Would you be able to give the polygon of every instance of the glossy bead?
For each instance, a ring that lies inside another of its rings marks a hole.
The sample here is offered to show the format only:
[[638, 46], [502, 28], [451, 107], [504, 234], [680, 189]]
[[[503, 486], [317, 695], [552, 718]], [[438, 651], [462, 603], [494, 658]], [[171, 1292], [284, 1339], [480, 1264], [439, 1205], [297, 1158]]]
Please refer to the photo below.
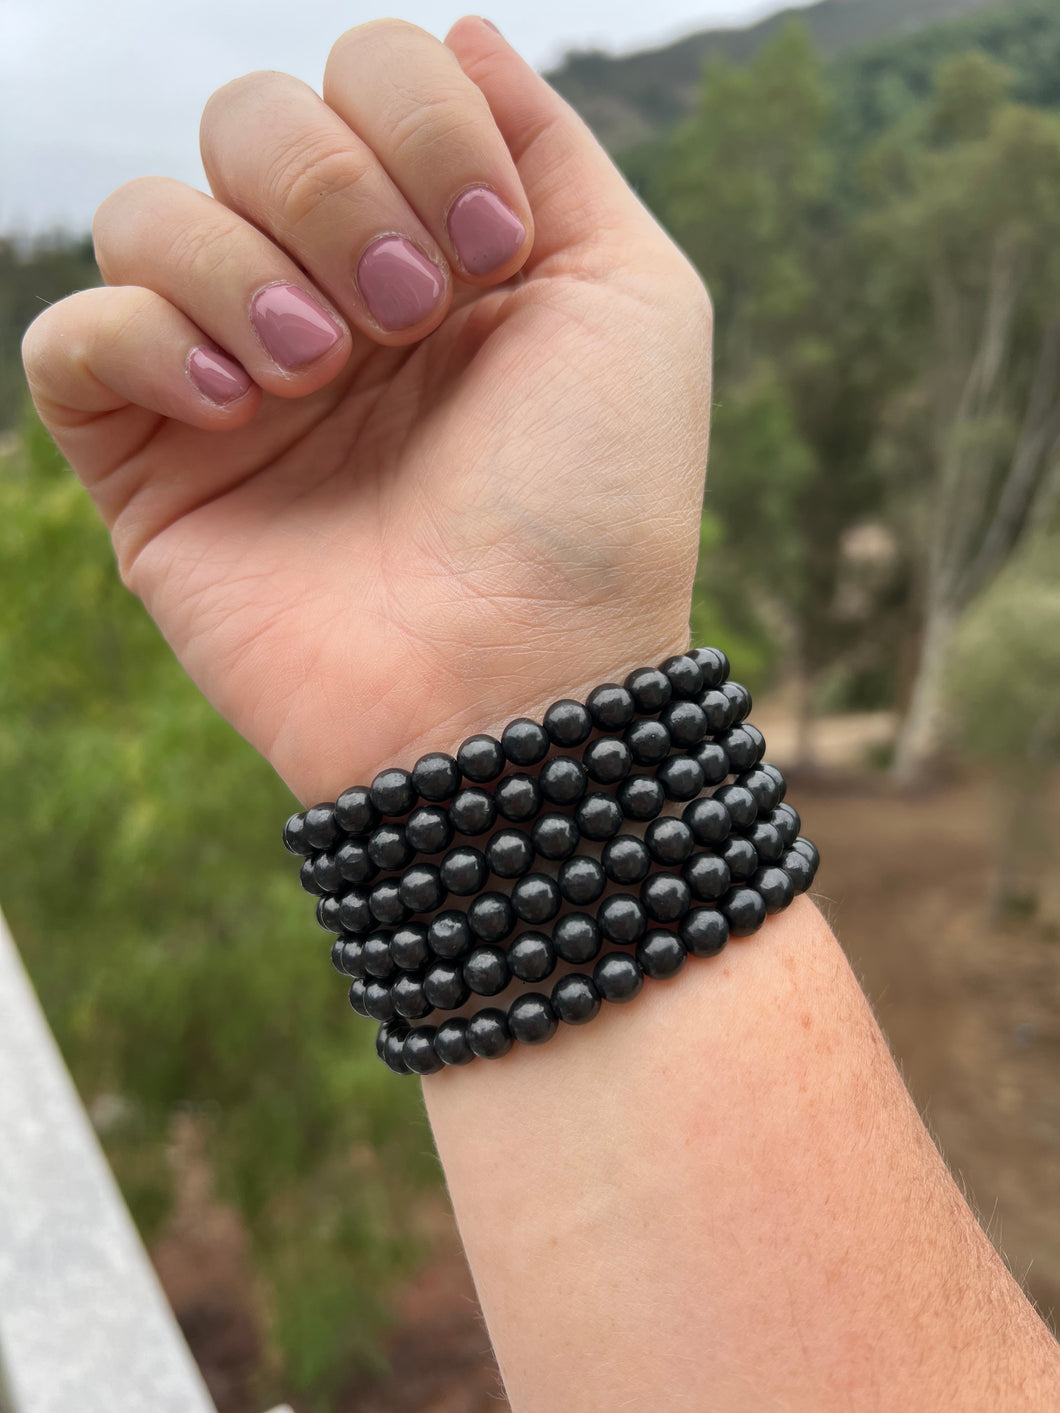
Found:
[[691, 897], [689, 886], [683, 879], [669, 873], [655, 873], [645, 880], [640, 890], [641, 902], [648, 917], [657, 922], [672, 922], [680, 918], [690, 905]]
[[602, 894], [607, 881], [603, 866], [598, 860], [582, 855], [576, 855], [562, 864], [558, 882], [559, 890], [565, 900], [577, 906], [584, 906], [596, 901]]
[[345, 938], [342, 936], [337, 937], [332, 945], [331, 954], [331, 959], [334, 969], [341, 974], [345, 974], [343, 963], [343, 952], [345, 945]]
[[450, 910], [439, 914], [431, 920], [427, 930], [428, 945], [435, 956], [450, 959], [464, 956], [471, 947], [473, 939], [466, 913], [454, 910]]
[[720, 802], [728, 812], [733, 827], [743, 830], [752, 826], [757, 818], [758, 808], [753, 795], [743, 786], [733, 784], [723, 786], [714, 792], [713, 800]]
[[758, 854], [748, 839], [739, 835], [731, 835], [728, 839], [715, 846], [715, 851], [727, 864], [734, 882], [744, 881], [750, 879], [759, 866]]
[[454, 831], [450, 816], [446, 810], [435, 805], [420, 807], [412, 811], [405, 824], [405, 835], [408, 845], [418, 853], [429, 855], [439, 853], [448, 848], [452, 840]]
[[681, 939], [675, 934], [666, 930], [654, 930], [649, 932], [637, 944], [635, 955], [637, 964], [645, 976], [654, 979], [666, 979], [678, 973], [686, 962], [687, 951]]
[[804, 854], [815, 871], [819, 865], [820, 857], [816, 846], [807, 838], [801, 835], [792, 843], [792, 848]]
[[344, 881], [338, 867], [335, 856], [329, 852], [324, 852], [319, 854], [314, 858], [312, 866], [313, 878], [321, 895], [344, 891]]
[[760, 893], [750, 887], [739, 887], [731, 890], [720, 906], [729, 924], [732, 936], [746, 936], [754, 932], [764, 923], [766, 916], [766, 906]]
[[344, 893], [340, 900], [340, 918], [345, 931], [355, 934], [365, 933], [375, 927], [375, 919], [369, 903], [369, 893], [363, 888], [353, 888]]
[[644, 977], [634, 957], [623, 953], [613, 953], [600, 958], [593, 969], [593, 982], [602, 1000], [618, 1004], [632, 1000], [642, 990]]
[[727, 862], [713, 853], [696, 853], [683, 865], [682, 876], [692, 896], [699, 901], [713, 901], [725, 895], [731, 885], [731, 874]]
[[525, 767], [536, 764], [547, 755], [551, 744], [549, 735], [543, 726], [527, 718], [518, 718], [507, 725], [502, 733], [501, 744], [506, 758], [513, 764]]
[[598, 954], [603, 941], [596, 919], [587, 914], [574, 912], [560, 918], [553, 929], [552, 942], [556, 954], [561, 960], [575, 964], [580, 964], [593, 960]]
[[393, 982], [390, 988], [390, 994], [395, 1012], [407, 1019], [419, 1019], [429, 1014], [432, 1008], [425, 995], [422, 981], [412, 974], [401, 973]]
[[730, 668], [729, 660], [722, 650], [710, 647], [692, 648], [688, 654], [697, 664], [701, 670], [704, 688], [714, 688], [719, 686], [727, 679]]
[[558, 805], [572, 805], [581, 800], [587, 789], [588, 778], [584, 767], [578, 762], [568, 757], [555, 757], [544, 764], [539, 775], [539, 787], [545, 800]]
[[778, 786], [772, 776], [758, 766], [739, 775], [736, 784], [750, 792], [755, 800], [759, 813], [765, 814], [773, 810], [779, 800]]
[[689, 910], [678, 924], [678, 934], [689, 955], [701, 958], [715, 955], [723, 949], [729, 937], [730, 929], [726, 917], [718, 910], [706, 907], [697, 907]]
[[366, 975], [382, 980], [390, 979], [397, 970], [390, 948], [390, 936], [387, 932], [377, 931], [369, 934], [363, 939], [362, 960]]
[[480, 946], [470, 953], [463, 965], [464, 980], [471, 991], [478, 995], [489, 996], [497, 994], [505, 989], [511, 978], [506, 953], [496, 946]]
[[410, 972], [418, 970], [428, 961], [430, 954], [427, 929], [421, 924], [413, 923], [405, 923], [394, 930], [389, 943], [391, 956], [396, 967], [401, 970]]
[[768, 822], [776, 828], [784, 842], [786, 848], [790, 848], [798, 837], [801, 829], [801, 819], [797, 810], [789, 804], [781, 803], [776, 806], [768, 817]]
[[730, 703], [732, 724], [736, 724], [746, 719], [752, 708], [752, 696], [748, 689], [740, 683], [726, 681], [720, 689]]
[[391, 926], [404, 921], [408, 918], [410, 911], [402, 899], [399, 880], [385, 880], [372, 886], [369, 898], [369, 905], [372, 916], [380, 923], [386, 926]]
[[468, 922], [473, 935], [482, 942], [495, 943], [500, 942], [510, 935], [515, 925], [515, 915], [511, 898], [506, 894], [494, 891], [480, 893], [472, 901], [467, 911]]
[[691, 829], [684, 821], [671, 817], [663, 817], [650, 823], [645, 832], [645, 844], [653, 859], [664, 866], [680, 865], [690, 856], [694, 847], [694, 839]]
[[778, 800], [783, 801], [786, 793], [787, 783], [783, 774], [777, 766], [771, 763], [763, 761], [760, 768], [770, 775], [776, 781], [778, 788]]
[[383, 1057], [387, 1065], [393, 1072], [404, 1075], [410, 1072], [404, 1058], [404, 1042], [409, 1033], [409, 1027], [402, 1022], [391, 1021], [384, 1023], [386, 1030], [383, 1042]]
[[635, 721], [626, 730], [622, 738], [626, 745], [634, 762], [640, 765], [653, 766], [665, 759], [670, 752], [672, 743], [669, 732], [659, 719], [650, 718]]
[[460, 783], [460, 772], [456, 760], [449, 754], [442, 752], [431, 752], [421, 756], [414, 766], [411, 775], [411, 783], [418, 796], [429, 802], [440, 802], [450, 799], [458, 790]]
[[756, 760], [761, 761], [766, 749], [766, 742], [763, 733], [754, 725], [748, 721], [744, 721], [741, 725], [741, 729], [749, 736], [754, 744], [756, 752]]
[[519, 880], [512, 889], [511, 904], [516, 916], [521, 920], [534, 926], [538, 926], [553, 919], [559, 911], [562, 899], [556, 879], [541, 873], [533, 873]]
[[442, 883], [448, 892], [460, 896], [468, 896], [478, 893], [485, 885], [488, 875], [488, 867], [483, 853], [474, 847], [462, 846], [454, 849], [445, 855], [440, 866], [440, 875]]
[[772, 866], [758, 869], [751, 881], [753, 887], [762, 897], [767, 914], [773, 914], [783, 910], [792, 902], [794, 895], [794, 888], [792, 880], [786, 871], [781, 867]]
[[658, 712], [672, 699], [673, 687], [665, 673], [656, 668], [640, 668], [631, 672], [625, 679], [624, 686], [633, 699], [636, 711], [642, 715], [650, 715]]
[[494, 825], [496, 818], [496, 808], [493, 795], [477, 787], [470, 787], [460, 791], [454, 798], [448, 808], [448, 815], [454, 831], [471, 837], [475, 837], [487, 831]]
[[449, 961], [438, 961], [429, 966], [423, 976], [423, 993], [432, 1008], [440, 1010], [456, 1010], [469, 999], [470, 989], [464, 976], [463, 967], [459, 962]]
[[334, 933], [341, 933], [345, 930], [341, 918], [341, 905], [339, 899], [332, 895], [320, 899], [317, 904], [316, 911], [317, 922], [324, 930]]
[[358, 884], [370, 882], [377, 874], [377, 867], [370, 858], [364, 842], [348, 839], [335, 851], [335, 862], [340, 875], [347, 883]]
[[706, 717], [709, 730], [715, 733], [724, 732], [732, 726], [734, 719], [733, 713], [734, 707], [723, 689], [705, 691], [697, 700]]
[[632, 763], [632, 758], [628, 746], [620, 739], [613, 737], [601, 737], [589, 743], [583, 752], [582, 761], [588, 775], [594, 782], [604, 784], [616, 784], [628, 776]]
[[705, 786], [720, 784], [730, 772], [730, 763], [724, 749], [713, 740], [705, 740], [690, 753], [700, 766], [703, 772]]
[[427, 1075], [443, 1069], [443, 1062], [437, 1055], [434, 1048], [434, 1043], [436, 1032], [435, 1027], [428, 1025], [410, 1030], [404, 1041], [403, 1058], [409, 1070], [414, 1074]]
[[666, 801], [666, 794], [658, 780], [651, 776], [640, 775], [627, 778], [619, 788], [616, 797], [618, 804], [624, 818], [642, 822], [656, 818], [661, 812]]
[[446, 895], [438, 867], [430, 864], [415, 864], [406, 871], [399, 882], [399, 896], [407, 908], [414, 913], [431, 912], [440, 907]]
[[324, 891], [316, 881], [314, 869], [315, 861], [314, 857], [306, 857], [300, 868], [299, 875], [301, 887], [308, 893], [319, 898], [325, 896]]
[[635, 836], [626, 834], [617, 836], [604, 845], [601, 861], [607, 877], [614, 882], [627, 885], [639, 882], [647, 877], [652, 865], [652, 858], [643, 840]]
[[659, 722], [664, 726], [676, 747], [689, 748], [698, 745], [706, 735], [708, 727], [706, 714], [695, 702], [687, 700], [672, 701], [660, 714]]
[[[363, 978], [355, 978], [349, 988], [348, 993], [349, 1002], [355, 1013], [365, 1018], [370, 1018], [365, 999], [367, 984]], [[385, 993], [389, 999], [389, 993]]]
[[745, 835], [754, 847], [761, 863], [766, 864], [777, 862], [786, 850], [786, 844], [778, 830], [771, 824], [764, 820], [757, 820]]
[[359, 977], [364, 978], [366, 974], [363, 959], [364, 940], [356, 937], [339, 937], [333, 946], [332, 957], [337, 970], [350, 977]]
[[570, 1025], [580, 1025], [591, 1021], [601, 1010], [601, 996], [592, 979], [587, 976], [572, 974], [560, 979], [552, 989], [550, 998], [553, 1009], [560, 1021]]
[[508, 1025], [513, 1038], [520, 1043], [532, 1045], [545, 1043], [554, 1036], [558, 1027], [558, 1018], [548, 998], [538, 993], [529, 993], [516, 998], [508, 1008]]
[[658, 767], [656, 777], [668, 800], [685, 801], [695, 798], [704, 788], [704, 777], [702, 768], [693, 756], [681, 755], [672, 755]]
[[580, 835], [576, 824], [570, 816], [557, 814], [548, 814], [540, 816], [531, 829], [531, 839], [536, 852], [544, 858], [551, 860], [562, 860], [570, 857], [575, 851], [580, 841]]
[[723, 746], [729, 759], [731, 767], [737, 771], [744, 771], [756, 764], [760, 757], [760, 751], [754, 740], [743, 727], [736, 726], [718, 736], [718, 742]]
[[670, 657], [660, 665], [660, 669], [667, 677], [671, 683], [675, 697], [688, 699], [695, 696], [703, 689], [703, 679], [702, 672], [696, 661], [689, 655], [681, 654]]
[[790, 849], [781, 857], [780, 866], [786, 872], [792, 883], [794, 893], [798, 895], [807, 891], [813, 881], [814, 875], [814, 870], [808, 858], [802, 853], [794, 849]]
[[549, 976], [555, 968], [555, 953], [551, 941], [543, 933], [525, 932], [515, 939], [509, 947], [507, 957], [512, 974], [516, 979], [526, 982], [537, 982]]
[[485, 857], [490, 871], [499, 878], [519, 878], [529, 872], [533, 864], [535, 851], [529, 835], [520, 830], [506, 829], [497, 831], [486, 844]]
[[339, 831], [335, 816], [335, 803], [322, 803], [313, 806], [304, 813], [303, 836], [305, 842], [313, 850], [327, 849], [337, 838]]
[[369, 837], [366, 848], [369, 859], [381, 870], [394, 871], [404, 868], [414, 857], [414, 851], [408, 841], [404, 825], [397, 823], [384, 823], [376, 828]]
[[365, 786], [355, 786], [348, 789], [341, 794], [335, 806], [334, 817], [340, 828], [349, 835], [358, 836], [369, 833], [379, 821], [379, 813], [371, 801], [370, 791]]
[[600, 792], [594, 792], [583, 799], [575, 812], [575, 822], [581, 835], [588, 840], [601, 841], [611, 838], [621, 830], [623, 823], [623, 817], [621, 809], [614, 797]]
[[580, 703], [571, 699], [563, 699], [552, 704], [544, 714], [543, 725], [551, 741], [558, 746], [568, 749], [579, 745], [586, 741], [592, 730], [592, 720], [586, 707]]
[[717, 844], [728, 836], [731, 828], [731, 817], [723, 802], [715, 797], [698, 799], [687, 804], [682, 812], [681, 818], [689, 827], [696, 843], [704, 846]]
[[639, 940], [646, 933], [648, 920], [646, 910], [638, 898], [626, 895], [613, 895], [603, 900], [597, 911], [597, 921], [601, 932], [608, 941], [617, 944], [631, 944]]
[[539, 812], [541, 805], [541, 792], [537, 780], [528, 775], [520, 773], [511, 775], [497, 783], [494, 793], [497, 811], [505, 819], [515, 822], [523, 822], [534, 818]]
[[381, 815], [394, 817], [406, 814], [416, 804], [416, 791], [413, 785], [410, 772], [396, 767], [387, 767], [375, 776], [370, 787], [371, 801]]
[[469, 1019], [467, 1030], [468, 1043], [475, 1055], [483, 1059], [493, 1059], [501, 1057], [511, 1049], [513, 1042], [505, 1013], [497, 1008], [485, 1008]]
[[302, 856], [308, 855], [313, 851], [313, 847], [305, 837], [305, 818], [304, 813], [300, 812], [290, 816], [284, 825], [282, 836], [284, 847], [292, 854]]
[[472, 736], [463, 742], [457, 753], [457, 763], [463, 775], [470, 781], [481, 784], [495, 780], [501, 774], [505, 764], [505, 756], [501, 743], [491, 736], [481, 733]]
[[636, 710], [632, 695], [626, 688], [613, 683], [606, 683], [593, 689], [586, 701], [586, 707], [593, 722], [597, 729], [610, 732], [621, 730], [633, 720]]
[[471, 1062], [474, 1056], [467, 1038], [467, 1020], [463, 1018], [451, 1018], [444, 1021], [438, 1026], [434, 1040], [434, 1051], [446, 1066], [460, 1066]]
[[355, 1010], [357, 1009], [354, 999], [354, 989], [361, 986], [362, 1014], [377, 1021], [391, 1020], [395, 1013], [395, 1006], [391, 988], [380, 980], [374, 979], [368, 982], [354, 981], [350, 989], [350, 1001]]

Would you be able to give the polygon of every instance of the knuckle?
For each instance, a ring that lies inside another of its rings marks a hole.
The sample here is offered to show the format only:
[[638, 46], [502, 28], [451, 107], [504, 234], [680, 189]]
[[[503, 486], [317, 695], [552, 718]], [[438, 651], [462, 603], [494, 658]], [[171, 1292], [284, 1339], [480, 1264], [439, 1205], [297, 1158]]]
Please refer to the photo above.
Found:
[[371, 169], [370, 162], [360, 159], [353, 151], [328, 145], [309, 146], [302, 140], [282, 148], [271, 162], [264, 176], [263, 195], [268, 209], [278, 211], [287, 230], [297, 230], [311, 220], [323, 204], [336, 195], [352, 191], [367, 177]]
[[96, 209], [92, 223], [92, 235], [95, 259], [105, 282], [113, 283], [120, 278], [120, 265], [127, 257], [126, 253], [137, 247], [145, 224], [157, 225], [160, 205], [182, 185], [176, 179], [164, 176], [142, 176], [130, 180], [109, 193]]
[[405, 50], [409, 42], [419, 42], [425, 39], [433, 43], [437, 43], [427, 32], [412, 22], [393, 17], [382, 17], [352, 27], [339, 36], [332, 45], [326, 65], [326, 74], [337, 64], [344, 63], [352, 50], [372, 45], [387, 47], [396, 45]]
[[433, 156], [438, 148], [458, 144], [462, 141], [473, 142], [479, 125], [479, 115], [470, 109], [466, 101], [449, 95], [436, 95], [423, 99], [396, 117], [391, 126], [390, 156], [410, 158], [421, 162]]

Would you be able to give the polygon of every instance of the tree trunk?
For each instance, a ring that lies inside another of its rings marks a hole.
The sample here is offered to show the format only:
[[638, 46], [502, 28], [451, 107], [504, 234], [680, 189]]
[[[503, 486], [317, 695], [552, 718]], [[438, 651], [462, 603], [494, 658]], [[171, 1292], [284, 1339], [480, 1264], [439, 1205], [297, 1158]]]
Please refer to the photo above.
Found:
[[943, 704], [945, 668], [956, 624], [956, 615], [947, 604], [937, 604], [928, 608], [910, 702], [898, 735], [892, 771], [894, 780], [905, 785], [913, 783], [938, 752]]

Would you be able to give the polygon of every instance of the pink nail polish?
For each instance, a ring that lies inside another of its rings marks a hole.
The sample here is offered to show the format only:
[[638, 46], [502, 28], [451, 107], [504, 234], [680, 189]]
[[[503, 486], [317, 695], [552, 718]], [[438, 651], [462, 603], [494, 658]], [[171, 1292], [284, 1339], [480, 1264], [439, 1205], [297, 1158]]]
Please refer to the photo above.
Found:
[[501, 32], [497, 26], [492, 21], [485, 17], [480, 16], [480, 21], [500, 36]]
[[382, 328], [388, 331], [397, 331], [414, 326], [427, 318], [443, 296], [445, 283], [442, 273], [408, 239], [388, 235], [374, 241], [363, 254], [357, 266], [356, 278], [370, 313]]
[[508, 263], [522, 245], [526, 234], [524, 225], [510, 208], [492, 191], [484, 186], [465, 191], [451, 206], [448, 218], [449, 233], [464, 269], [472, 275], [486, 275]]
[[190, 351], [186, 364], [186, 372], [193, 385], [208, 399], [220, 405], [226, 405], [239, 399], [249, 391], [252, 385], [252, 380], [240, 364], [218, 350], [200, 344]]
[[322, 307], [302, 290], [290, 284], [264, 286], [254, 297], [251, 306], [251, 320], [269, 354], [279, 366], [287, 370], [294, 370], [314, 361], [335, 345], [342, 338], [342, 329]]

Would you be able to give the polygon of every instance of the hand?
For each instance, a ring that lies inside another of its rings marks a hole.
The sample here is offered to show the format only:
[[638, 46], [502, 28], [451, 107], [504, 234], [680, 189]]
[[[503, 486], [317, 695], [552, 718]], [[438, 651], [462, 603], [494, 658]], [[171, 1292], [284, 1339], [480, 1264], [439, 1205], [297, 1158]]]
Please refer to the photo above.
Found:
[[411, 24], [386, 19], [349, 30], [330, 51], [321, 98], [294, 77], [254, 72], [217, 90], [203, 112], [200, 145], [214, 198], [168, 178], [144, 177], [115, 190], [98, 209], [93, 232], [105, 287], [74, 294], [42, 313], [25, 335], [23, 358], [37, 409], [109, 525], [124, 581], [141, 597], [195, 682], [305, 800], [331, 797], [345, 786], [479, 731], [687, 646], [689, 599], [697, 552], [709, 404], [710, 303], [694, 271], [629, 189], [577, 116], [483, 20], [464, 18], [442, 44]]

